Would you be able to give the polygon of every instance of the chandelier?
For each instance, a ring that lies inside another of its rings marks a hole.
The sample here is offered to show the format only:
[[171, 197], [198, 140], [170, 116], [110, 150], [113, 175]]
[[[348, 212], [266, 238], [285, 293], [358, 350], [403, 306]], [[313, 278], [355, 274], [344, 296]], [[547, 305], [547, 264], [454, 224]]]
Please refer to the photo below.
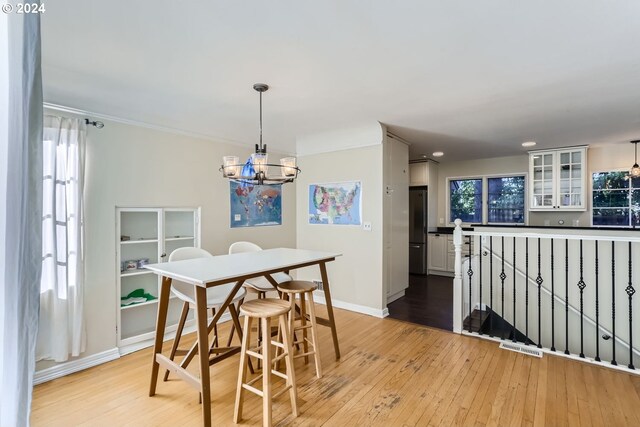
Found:
[[240, 163], [239, 156], [223, 156], [223, 163], [220, 170], [225, 178], [238, 182], [251, 185], [278, 184], [293, 182], [300, 170], [296, 165], [296, 157], [287, 157], [281, 158], [279, 164], [274, 164], [268, 163], [267, 145], [262, 142], [262, 94], [269, 89], [268, 85], [261, 83], [257, 83], [253, 85], [253, 89], [259, 92], [259, 115], [260, 133], [259, 144], [255, 144], [255, 153], [250, 156], [245, 163]]

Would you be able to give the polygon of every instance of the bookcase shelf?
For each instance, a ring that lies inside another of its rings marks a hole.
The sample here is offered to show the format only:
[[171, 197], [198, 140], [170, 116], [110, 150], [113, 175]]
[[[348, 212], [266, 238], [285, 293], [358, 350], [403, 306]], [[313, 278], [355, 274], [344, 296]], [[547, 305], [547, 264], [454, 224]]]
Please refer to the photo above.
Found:
[[[145, 259], [150, 263], [167, 262], [171, 251], [181, 247], [200, 247], [200, 208], [138, 207], [117, 207], [116, 212], [116, 240], [117, 260], [116, 285], [117, 301], [135, 291], [142, 289], [144, 293], [157, 296], [160, 292], [161, 278], [149, 270], [141, 269], [121, 271], [123, 262]], [[139, 349], [152, 345], [159, 299], [154, 299], [119, 307], [117, 315], [117, 340], [122, 355], [128, 352], [127, 348]], [[181, 307], [180, 301], [171, 295], [167, 323], [167, 330], [175, 330]], [[121, 236], [126, 236], [131, 240], [121, 240]]]

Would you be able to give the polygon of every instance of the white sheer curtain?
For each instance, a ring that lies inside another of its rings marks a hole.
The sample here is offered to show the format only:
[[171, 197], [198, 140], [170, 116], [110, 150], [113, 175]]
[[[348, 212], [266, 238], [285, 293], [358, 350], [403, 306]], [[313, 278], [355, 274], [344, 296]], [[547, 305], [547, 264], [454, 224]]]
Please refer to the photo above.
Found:
[[59, 362], [66, 361], [70, 356], [78, 356], [85, 348], [85, 337], [83, 299], [84, 276], [83, 247], [83, 194], [86, 127], [81, 119], [44, 115], [43, 144], [42, 265], [39, 329], [37, 347], [37, 360], [47, 359]]
[[13, 13], [0, 20], [0, 68], [0, 78], [8, 87], [8, 91], [0, 87], [0, 101], [7, 104], [0, 108], [0, 113], [6, 114], [7, 120], [0, 120], [0, 143], [2, 166], [0, 170], [0, 195], [4, 194], [0, 207], [5, 212], [0, 217], [0, 245], [5, 246], [0, 253], [0, 290], [2, 294], [0, 312], [0, 332], [2, 336], [0, 370], [0, 427], [17, 427], [28, 426], [35, 366], [35, 348], [38, 323], [38, 310], [41, 266], [42, 178], [42, 85], [40, 56], [40, 16], [36, 14], [17, 14]]

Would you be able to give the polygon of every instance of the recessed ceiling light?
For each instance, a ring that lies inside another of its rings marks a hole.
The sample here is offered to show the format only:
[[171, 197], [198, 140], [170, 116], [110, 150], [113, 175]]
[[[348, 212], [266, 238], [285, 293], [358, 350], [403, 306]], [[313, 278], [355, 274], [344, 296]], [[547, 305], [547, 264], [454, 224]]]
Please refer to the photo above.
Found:
[[528, 142], [523, 142], [521, 145], [524, 147], [532, 147], [536, 145], [536, 142], [534, 141], [526, 141]]
[[424, 154], [420, 157], [425, 158], [429, 157], [425, 154]]
[[444, 153], [440, 151], [437, 151], [432, 153], [432, 155], [435, 157], [441, 157], [445, 154]]

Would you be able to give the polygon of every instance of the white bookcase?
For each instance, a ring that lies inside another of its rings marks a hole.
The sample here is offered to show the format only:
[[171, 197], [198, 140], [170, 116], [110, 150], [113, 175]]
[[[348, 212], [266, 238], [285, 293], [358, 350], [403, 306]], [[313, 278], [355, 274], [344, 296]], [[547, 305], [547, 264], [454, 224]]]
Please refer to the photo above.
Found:
[[[200, 208], [161, 208], [117, 207], [116, 212], [116, 262], [117, 322], [117, 332], [118, 346], [122, 355], [153, 344], [159, 292], [161, 280], [156, 274], [144, 269], [123, 269], [123, 263], [147, 259], [149, 263], [166, 262], [170, 253], [179, 247], [200, 247]], [[171, 332], [175, 331], [182, 304], [173, 298], [170, 301], [166, 331]], [[126, 297], [136, 290], [156, 298], [127, 305], [121, 305], [121, 298]]]

